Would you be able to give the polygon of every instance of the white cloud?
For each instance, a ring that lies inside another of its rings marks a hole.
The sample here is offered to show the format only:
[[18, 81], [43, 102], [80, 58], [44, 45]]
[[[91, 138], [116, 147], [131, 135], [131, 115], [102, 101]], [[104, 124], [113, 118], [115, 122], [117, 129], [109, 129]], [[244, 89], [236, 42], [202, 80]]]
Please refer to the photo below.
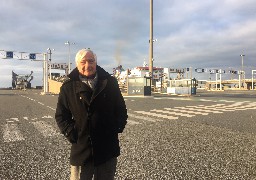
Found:
[[[99, 64], [111, 72], [113, 67], [120, 63], [129, 68], [142, 65], [144, 60], [148, 61], [149, 43], [149, 0], [143, 0], [134, 2], [129, 0], [115, 0], [111, 1], [99, 0], [78, 0], [72, 1], [66, 0], [46, 1], [22, 0], [2, 0], [0, 8], [0, 20], [1, 18], [0, 35], [1, 49], [8, 50], [32, 52], [45, 52], [48, 47], [56, 49], [52, 55], [53, 62], [67, 62], [68, 58], [68, 47], [64, 44], [67, 40], [77, 43], [71, 47], [71, 57], [74, 57], [76, 51], [81, 48], [88, 47], [92, 48], [97, 53], [99, 60]], [[167, 66], [215, 67], [222, 66], [239, 68], [241, 64], [239, 54], [246, 53], [245, 64], [255, 67], [256, 52], [254, 47], [256, 43], [256, 13], [255, 9], [256, 3], [254, 0], [207, 0], [209, 1], [199, 0], [190, 1], [182, 0], [163, 0], [159, 1], [154, 1], [154, 38], [159, 39], [154, 44], [154, 57], [156, 66]], [[16, 68], [15, 70], [25, 69], [30, 72], [36, 66], [26, 63], [26, 67], [17, 65], [25, 62], [12, 63], [0, 60], [0, 64], [1, 82], [8, 73], [3, 68], [8, 68], [4, 65], [9, 65]], [[41, 82], [40, 72], [37, 77], [31, 82]]]

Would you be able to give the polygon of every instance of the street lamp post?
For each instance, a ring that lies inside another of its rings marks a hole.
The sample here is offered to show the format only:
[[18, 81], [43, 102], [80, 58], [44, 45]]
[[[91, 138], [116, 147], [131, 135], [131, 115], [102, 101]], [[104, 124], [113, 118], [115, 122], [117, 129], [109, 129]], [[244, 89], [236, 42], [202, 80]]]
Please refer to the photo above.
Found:
[[64, 44], [69, 46], [69, 55], [68, 68], [68, 74], [69, 74], [71, 70], [70, 57], [70, 45], [73, 44], [73, 45], [76, 43], [70, 43], [72, 42], [68, 41]]
[[47, 94], [48, 92], [48, 62], [47, 53], [43, 53], [43, 80], [44, 86], [43, 84], [44, 92], [42, 93]]
[[241, 73], [242, 77], [243, 85], [244, 86], [245, 81], [244, 83], [245, 78], [244, 65], [244, 56], [246, 55], [242, 54], [239, 56], [241, 56], [242, 70], [242, 75]]
[[150, 0], [150, 36], [149, 41], [150, 45], [149, 56], [149, 74], [151, 74], [151, 85], [153, 82], [153, 0]]
[[48, 63], [50, 64], [49, 68], [50, 80], [51, 78], [51, 62], [52, 58], [51, 60], [52, 51], [56, 50], [55, 49], [47, 48], [48, 53], [49, 55], [49, 59]]

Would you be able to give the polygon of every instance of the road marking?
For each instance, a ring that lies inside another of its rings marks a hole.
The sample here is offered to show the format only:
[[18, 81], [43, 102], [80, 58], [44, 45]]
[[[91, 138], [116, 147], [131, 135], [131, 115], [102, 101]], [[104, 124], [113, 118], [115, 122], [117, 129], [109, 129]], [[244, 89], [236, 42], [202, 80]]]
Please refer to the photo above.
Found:
[[151, 116], [160, 117], [161, 118], [173, 120], [174, 119], [178, 119], [178, 117], [171, 116], [158, 114], [156, 113], [149, 112], [143, 111], [136, 111], [134, 112], [138, 113]]
[[224, 100], [218, 100], [221, 102], [234, 102], [236, 101]]
[[37, 103], [40, 104], [44, 106], [44, 104], [40, 102]]
[[8, 120], [7, 119], [7, 123], [14, 123], [14, 121]]
[[212, 100], [204, 99], [200, 99], [200, 101], [202, 101], [209, 102], [214, 100]]
[[131, 125], [135, 125], [142, 124], [138, 122], [133, 120], [128, 119], [127, 122], [127, 124]]
[[191, 106], [180, 107], [168, 108], [163, 108], [166, 110], [160, 110], [154, 109], [149, 111], [151, 112], [141, 111], [136, 111], [134, 112], [149, 116], [158, 117], [166, 119], [178, 119], [178, 117], [171, 116], [165, 115], [167, 114], [181, 116], [192, 117], [196, 115], [208, 115], [209, 113], [220, 114], [224, 112], [229, 112], [237, 110], [241, 110], [256, 109], [256, 103], [251, 103], [246, 105], [242, 105], [246, 102], [237, 102], [235, 103], [230, 105], [222, 104], [216, 104], [208, 106], [203, 105]]
[[57, 132], [55, 128], [54, 128], [50, 125], [48, 124], [44, 121], [35, 121], [37, 122], [32, 122], [32, 123], [37, 130], [45, 137], [47, 137], [56, 136], [60, 134], [60, 133]]
[[53, 117], [49, 115], [45, 116], [41, 117], [43, 118], [52, 119]]
[[56, 109], [49, 106], [46, 106], [49, 108], [54, 111], [56, 110]]
[[186, 113], [190, 113], [198, 115], [207, 115], [210, 113], [197, 112], [190, 110], [192, 108], [184, 109], [186, 108], [182, 109], [176, 109], [168, 108], [164, 108], [164, 109], [172, 111], [182, 112]]
[[198, 112], [211, 113], [215, 111], [203, 109], [199, 109], [199, 108], [195, 106], [191, 107], [193, 106], [187, 107], [189, 106], [185, 107], [178, 107], [181, 109], [194, 111], [192, 112]]
[[[46, 104], [41, 103], [43, 102], [38, 102], [34, 99], [30, 98], [27, 96], [21, 95], [21, 96], [30, 100], [33, 101], [37, 102], [39, 104], [44, 106]], [[45, 106], [48, 108], [54, 111], [56, 111], [56, 109], [49, 106]]]
[[158, 112], [166, 114], [176, 115], [188, 117], [192, 117], [196, 115], [193, 115], [181, 113], [173, 112], [161, 110], [154, 109], [150, 111]]
[[12, 124], [8, 123], [4, 125], [3, 130], [3, 136], [4, 142], [12, 142], [25, 140], [18, 128], [17, 124]]
[[[202, 107], [202, 110], [204, 110], [204, 112], [207, 112], [207, 111], [213, 113], [217, 114], [218, 113], [218, 114], [224, 113], [222, 111], [217, 111], [218, 109], [216, 107]], [[220, 110], [220, 109], [219, 110]]]
[[143, 116], [136, 115], [134, 114], [128, 113], [128, 117], [136, 118], [136, 119], [148, 121], [151, 122], [155, 122], [160, 121], [162, 120], [156, 120], [158, 119]]
[[10, 118], [10, 119], [18, 122], [20, 120], [17, 118]]

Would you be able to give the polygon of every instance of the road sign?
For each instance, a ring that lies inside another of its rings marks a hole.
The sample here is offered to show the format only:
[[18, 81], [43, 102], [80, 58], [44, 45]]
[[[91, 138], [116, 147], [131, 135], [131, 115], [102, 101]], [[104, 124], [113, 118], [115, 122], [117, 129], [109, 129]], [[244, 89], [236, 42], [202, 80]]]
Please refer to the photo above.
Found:
[[68, 69], [68, 64], [64, 63], [52, 63], [47, 65], [52, 67], [50, 68], [52, 69], [60, 69], [64, 70]]
[[13, 52], [11, 51], [7, 51], [6, 54], [6, 58], [13, 58]]
[[29, 59], [31, 59], [35, 60], [36, 58], [36, 54], [32, 53], [34, 54], [30, 53], [32, 54], [29, 54]]

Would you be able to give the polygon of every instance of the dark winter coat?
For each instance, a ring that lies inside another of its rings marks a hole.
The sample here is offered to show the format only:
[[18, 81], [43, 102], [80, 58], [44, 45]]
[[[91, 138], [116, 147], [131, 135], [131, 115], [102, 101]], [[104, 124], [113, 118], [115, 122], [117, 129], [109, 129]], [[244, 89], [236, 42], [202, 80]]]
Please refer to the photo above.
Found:
[[70, 79], [63, 83], [59, 95], [55, 117], [57, 124], [62, 132], [72, 144], [71, 150], [70, 161], [71, 165], [81, 166], [92, 158], [96, 166], [112, 158], [120, 155], [120, 150], [118, 137], [118, 133], [122, 132], [126, 124], [127, 117], [127, 111], [125, 103], [120, 91], [116, 79], [108, 74], [105, 70], [98, 66], [97, 67], [98, 80], [95, 91], [94, 91], [86, 84], [79, 80], [79, 73], [77, 68], [72, 71], [69, 76]]

